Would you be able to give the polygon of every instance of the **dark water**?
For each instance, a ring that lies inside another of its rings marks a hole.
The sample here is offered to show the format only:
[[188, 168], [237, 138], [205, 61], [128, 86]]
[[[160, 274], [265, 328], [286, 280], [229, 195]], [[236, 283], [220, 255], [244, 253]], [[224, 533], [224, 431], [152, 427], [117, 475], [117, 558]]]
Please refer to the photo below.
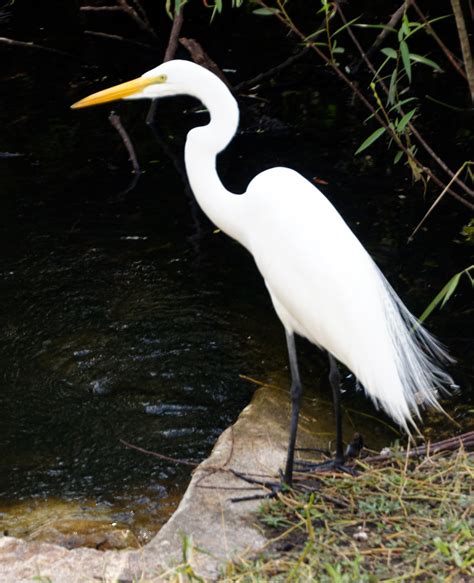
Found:
[[[191, 202], [172, 160], [160, 148], [143, 122], [148, 106], [140, 102], [116, 106], [132, 136], [145, 174], [131, 192], [125, 192], [130, 179], [129, 164], [121, 142], [107, 121], [108, 107], [71, 113], [69, 104], [97, 87], [117, 82], [78, 64], [51, 62], [38, 72], [30, 62], [20, 61], [9, 73], [1, 112], [0, 165], [2, 180], [1, 314], [0, 345], [0, 528], [14, 534], [33, 536], [27, 518], [38, 511], [35, 528], [66, 502], [81, 519], [96, 511], [107, 521], [126, 525], [140, 541], [147, 540], [173, 509], [190, 476], [188, 468], [128, 450], [120, 440], [173, 457], [200, 460], [207, 455], [219, 434], [233, 421], [250, 398], [254, 387], [238, 375], [245, 375], [282, 384], [287, 382], [284, 337], [252, 260], [244, 250], [214, 229]], [[391, 176], [389, 163], [377, 166], [370, 156], [355, 160], [352, 154], [362, 137], [352, 129], [345, 96], [336, 87], [323, 96], [315, 89], [302, 91], [283, 78], [281, 88], [260, 95], [267, 102], [243, 97], [243, 131], [218, 162], [226, 185], [242, 191], [252, 175], [265, 168], [283, 163], [328, 183], [325, 190], [415, 313], [419, 314], [449, 277], [467, 265], [468, 251], [457, 242], [463, 218], [455, 204], [445, 203], [442, 224], [436, 217], [410, 247], [406, 238], [426, 208], [418, 188], [412, 188], [405, 175]], [[467, 325], [468, 291], [462, 287], [445, 309], [432, 317], [433, 328], [460, 361], [453, 373], [464, 391], [446, 405], [466, 430], [473, 388], [469, 380], [473, 350]], [[185, 130], [207, 119], [189, 99], [160, 103], [159, 118], [164, 140], [180, 159]], [[303, 343], [303, 373], [309, 387], [322, 381], [321, 394], [328, 399], [324, 359]], [[427, 430], [435, 435], [460, 430], [432, 417]], [[346, 404], [373, 413], [365, 399], [349, 393]], [[150, 66], [141, 66], [130, 75], [137, 75]]]

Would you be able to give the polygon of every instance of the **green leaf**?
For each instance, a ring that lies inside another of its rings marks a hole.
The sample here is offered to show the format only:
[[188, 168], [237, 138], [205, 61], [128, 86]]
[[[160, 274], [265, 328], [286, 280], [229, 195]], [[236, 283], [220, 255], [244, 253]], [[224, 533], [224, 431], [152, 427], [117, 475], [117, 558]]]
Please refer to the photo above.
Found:
[[397, 55], [398, 55], [397, 51], [390, 47], [385, 47], [381, 49], [381, 52], [384, 54], [388, 57], [393, 59], [397, 59]]
[[445, 295], [440, 307], [442, 308], [453, 294], [459, 282], [462, 272], [461, 272], [453, 276], [453, 277], [448, 283], [446, 287]]
[[443, 307], [449, 298], [455, 290], [459, 282], [459, 280], [463, 272], [458, 272], [460, 273], [455, 274], [435, 297], [425, 310], [419, 319], [422, 323], [428, 317], [437, 306], [441, 303], [441, 308]]
[[392, 105], [393, 104], [395, 104], [395, 100], [397, 91], [397, 81], [398, 69], [396, 68], [392, 71], [389, 88], [388, 99], [388, 103]]
[[445, 556], [448, 557], [450, 556], [450, 552], [449, 545], [439, 537], [435, 537], [433, 540], [435, 546], [438, 551]]
[[400, 42], [403, 42], [403, 40], [410, 32], [409, 22], [405, 12], [403, 18], [402, 23], [400, 28], [398, 32], [398, 38]]
[[264, 7], [266, 8], [260, 8], [253, 10], [253, 13], [257, 15], [266, 16], [277, 14], [279, 13], [279, 10], [275, 8], [270, 8]]
[[399, 110], [405, 104], [417, 99], [416, 97], [412, 97], [405, 99], [398, 102], [393, 105], [388, 111], [388, 113], [392, 112], [395, 109]]
[[395, 156], [394, 159], [393, 163], [394, 165], [398, 163], [403, 155], [404, 154], [403, 150], [399, 150]]
[[391, 32], [396, 32], [396, 29], [392, 27], [386, 25], [372, 24], [360, 23], [353, 25], [360, 28], [366, 28], [371, 29], [369, 28], [387, 30]]
[[415, 53], [410, 53], [410, 60], [416, 62], [429, 66], [435, 70], [439, 72], [443, 72], [440, 66], [435, 62], [434, 61], [423, 56]]
[[397, 131], [398, 133], [402, 133], [405, 129], [407, 125], [410, 121], [417, 110], [417, 108], [416, 107], [404, 115], [398, 123], [397, 126]]
[[360, 153], [366, 149], [371, 145], [378, 139], [380, 138], [385, 131], [386, 127], [380, 127], [367, 138], [360, 146], [355, 153], [355, 155], [359, 154]]
[[331, 38], [333, 38], [341, 32], [355, 23], [360, 17], [360, 16], [357, 17], [347, 22], [342, 26], [335, 31], [335, 32], [331, 34]]
[[304, 41], [305, 42], [313, 39], [322, 34], [326, 32], [325, 29], [321, 28], [312, 33], [303, 39]]
[[409, 49], [407, 44], [403, 39], [400, 43], [400, 49], [403, 65], [409, 81], [411, 84], [411, 67], [410, 54]]

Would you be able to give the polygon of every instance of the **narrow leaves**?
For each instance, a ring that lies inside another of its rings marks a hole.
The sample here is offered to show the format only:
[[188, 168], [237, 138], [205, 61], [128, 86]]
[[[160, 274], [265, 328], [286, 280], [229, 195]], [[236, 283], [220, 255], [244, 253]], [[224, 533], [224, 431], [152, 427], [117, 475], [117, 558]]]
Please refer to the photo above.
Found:
[[359, 147], [355, 153], [356, 155], [360, 153], [366, 149], [373, 144], [376, 140], [380, 138], [385, 131], [386, 127], [380, 127], [367, 138]]
[[403, 132], [415, 113], [417, 109], [416, 107], [404, 115], [398, 123], [397, 126], [397, 132], [399, 133], [403, 133]]
[[400, 49], [403, 65], [408, 78], [408, 80], [411, 84], [411, 77], [412, 79], [411, 71], [411, 67], [410, 54], [408, 46], [406, 42], [407, 41], [402, 40], [400, 43]]

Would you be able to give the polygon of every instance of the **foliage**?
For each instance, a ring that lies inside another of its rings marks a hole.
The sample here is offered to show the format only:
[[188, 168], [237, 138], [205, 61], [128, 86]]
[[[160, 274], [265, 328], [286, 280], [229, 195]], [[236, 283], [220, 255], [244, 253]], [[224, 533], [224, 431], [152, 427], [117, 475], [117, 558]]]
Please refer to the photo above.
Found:
[[429, 316], [436, 307], [443, 308], [446, 303], [454, 293], [457, 288], [462, 276], [465, 275], [469, 280], [473, 288], [474, 286], [474, 277], [470, 274], [474, 272], [474, 265], [472, 265], [457, 273], [452, 277], [435, 297], [427, 307], [419, 319], [422, 322]]
[[472, 218], [467, 225], [464, 226], [461, 232], [461, 233], [465, 238], [467, 243], [474, 243], [474, 218]]
[[[430, 180], [468, 207], [473, 208], [474, 190], [452, 171], [423, 136], [414, 124], [422, 114], [420, 98], [413, 89], [415, 74], [421, 67], [428, 68], [433, 76], [443, 74], [441, 66], [433, 57], [413, 51], [414, 44], [427, 43], [452, 65], [455, 70], [465, 77], [468, 63], [462, 68], [459, 63], [437, 34], [433, 28], [442, 20], [452, 19], [452, 12], [429, 20], [414, 1], [402, 3], [386, 24], [379, 22], [362, 22], [361, 15], [346, 19], [344, 4], [320, 0], [318, 14], [321, 18], [318, 26], [307, 32], [308, 23], [299, 18], [299, 12], [289, 0], [252, 0], [259, 7], [257, 14], [275, 17], [294, 35], [315, 52], [319, 59], [331, 68], [367, 108], [371, 112], [367, 121], [375, 121], [377, 126], [355, 151], [359, 155], [385, 135], [389, 140], [389, 147], [393, 145], [397, 150], [393, 160], [395, 164], [404, 159], [415, 181], [421, 180], [426, 187]], [[353, 47], [359, 53], [359, 62], [354, 62]], [[367, 34], [373, 30], [378, 34], [367, 41]], [[365, 79], [368, 72], [371, 76], [366, 86]], [[358, 31], [364, 31], [364, 42]], [[429, 165], [423, 158], [427, 155], [430, 160]]]

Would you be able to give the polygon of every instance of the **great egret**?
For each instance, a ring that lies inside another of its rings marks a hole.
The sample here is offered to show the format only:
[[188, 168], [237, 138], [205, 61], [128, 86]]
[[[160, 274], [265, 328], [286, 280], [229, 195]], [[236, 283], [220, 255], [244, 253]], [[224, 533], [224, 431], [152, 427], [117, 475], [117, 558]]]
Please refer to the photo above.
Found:
[[330, 202], [313, 184], [291, 169], [276, 166], [259, 174], [250, 182], [244, 195], [235, 195], [223, 186], [216, 170], [216, 157], [230, 142], [237, 130], [239, 115], [237, 102], [223, 82], [207, 69], [187, 61], [171, 60], [145, 73], [139, 78], [96, 93], [74, 104], [74, 109], [119, 99], [158, 98], [183, 94], [193, 96], [202, 102], [210, 112], [210, 124], [192, 129], [188, 134], [185, 147], [185, 163], [190, 185], [201, 208], [216, 226], [243, 245], [252, 255], [264, 279], [276, 311], [285, 329], [292, 383], [291, 388], [292, 413], [284, 482], [291, 484], [300, 403], [303, 390], [299, 375], [294, 335], [301, 335], [328, 352], [330, 363], [330, 379], [336, 407], [336, 462], [344, 460], [339, 403], [339, 376], [336, 359], [346, 365], [361, 382], [368, 396], [408, 432], [421, 403], [439, 408], [436, 392], [453, 381], [436, 362], [450, 361], [449, 356], [432, 336], [421, 327], [403, 304], [356, 237]]

